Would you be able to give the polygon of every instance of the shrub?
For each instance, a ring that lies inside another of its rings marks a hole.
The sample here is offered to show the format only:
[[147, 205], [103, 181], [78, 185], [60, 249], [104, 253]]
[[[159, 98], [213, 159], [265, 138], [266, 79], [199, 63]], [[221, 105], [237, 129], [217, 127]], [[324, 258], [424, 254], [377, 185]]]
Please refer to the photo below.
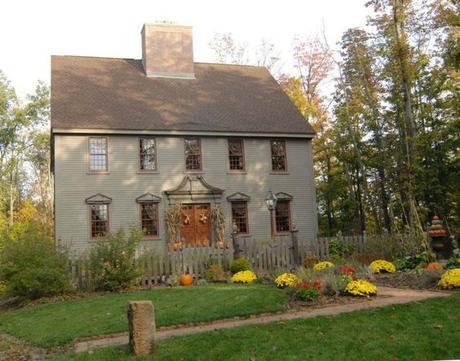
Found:
[[230, 267], [232, 274], [235, 274], [239, 272], [244, 271], [251, 270], [251, 266], [249, 260], [243, 257], [233, 260]]
[[136, 249], [139, 242], [142, 237], [142, 233], [138, 230], [132, 229], [128, 237], [126, 237], [124, 232], [121, 228], [117, 233], [108, 235], [108, 236], [99, 240], [91, 249], [89, 253], [89, 268], [94, 288], [100, 291], [116, 291], [130, 287], [141, 274], [139, 262], [136, 258]]
[[305, 281], [295, 285], [294, 290], [294, 298], [303, 301], [308, 301], [312, 302], [317, 300], [320, 294], [321, 285], [319, 281]]
[[297, 268], [295, 272], [295, 276], [300, 280], [298, 281], [310, 281], [318, 276], [317, 272], [316, 272], [311, 268], [306, 268], [301, 266]]
[[205, 279], [199, 279], [195, 282], [196, 286], [204, 286], [208, 285], [208, 281]]
[[389, 259], [393, 260], [399, 258], [403, 258], [409, 255], [414, 255], [423, 251], [422, 240], [417, 236], [406, 233], [397, 235], [393, 234], [389, 234], [368, 236], [366, 240], [366, 254], [372, 257], [370, 259]]
[[449, 270], [442, 275], [441, 279], [438, 284], [441, 288], [449, 289], [452, 288], [460, 287], [460, 268], [457, 268]]
[[350, 267], [342, 266], [338, 268], [340, 269], [339, 270], [340, 274], [351, 276], [353, 276], [356, 272], [356, 268], [354, 267]]
[[332, 271], [326, 270], [319, 274], [320, 281], [322, 288], [322, 293], [328, 296], [334, 296], [339, 295], [343, 293], [347, 284], [352, 279], [351, 276], [337, 274], [331, 270]]
[[457, 247], [456, 249], [454, 249], [452, 257], [447, 261], [446, 266], [447, 269], [460, 268], [460, 251]]
[[313, 268], [313, 267], [317, 262], [318, 264], [318, 258], [315, 256], [306, 256], [303, 262], [303, 266], [306, 268]]
[[374, 272], [372, 268], [370, 266], [366, 265], [363, 265], [356, 268], [355, 278], [367, 279], [370, 279], [374, 277]]
[[327, 261], [322, 261], [324, 262], [320, 262], [314, 265], [313, 270], [317, 271], [321, 271], [327, 268], [333, 267], [335, 265], [331, 262]]
[[283, 273], [275, 279], [275, 283], [278, 288], [292, 287], [293, 286], [299, 282], [299, 280], [294, 274], [290, 273]]
[[369, 297], [369, 296], [377, 294], [377, 287], [373, 284], [368, 281], [360, 279], [356, 280], [353, 280], [348, 283], [345, 289], [345, 291], [352, 295], [359, 296]]
[[236, 273], [231, 277], [231, 281], [235, 283], [250, 283], [256, 280], [258, 278], [257, 277], [254, 272], [253, 272], [249, 270], [244, 270], [246, 271], [241, 271]]
[[36, 299], [42, 297], [62, 294], [70, 289], [70, 271], [68, 253], [64, 250], [57, 250], [51, 241], [34, 228], [30, 227], [27, 231], [22, 233], [16, 238], [6, 238], [0, 257], [0, 282], [4, 284], [5, 292], [8, 296], [17, 297], [20, 299]]
[[394, 264], [390, 262], [383, 260], [376, 260], [372, 262], [371, 261], [370, 267], [374, 272], [375, 273], [380, 273], [384, 272], [393, 273], [397, 270]]
[[180, 282], [180, 276], [176, 274], [173, 274], [168, 277], [166, 281], [166, 284], [171, 287], [175, 287], [179, 286]]
[[424, 263], [428, 263], [430, 262], [430, 258], [427, 252], [426, 251], [415, 254], [407, 256], [400, 258], [394, 260], [395, 266], [396, 266], [398, 270], [405, 271], [411, 270], [416, 268], [420, 265]]
[[226, 281], [227, 277], [226, 273], [225, 272], [220, 264], [210, 264], [204, 273], [204, 277], [206, 281], [213, 282], [219, 282]]
[[345, 243], [344, 241], [339, 238], [337, 238], [330, 241], [329, 244], [328, 248], [330, 256], [334, 258], [349, 257], [354, 251], [355, 250], [353, 245]]

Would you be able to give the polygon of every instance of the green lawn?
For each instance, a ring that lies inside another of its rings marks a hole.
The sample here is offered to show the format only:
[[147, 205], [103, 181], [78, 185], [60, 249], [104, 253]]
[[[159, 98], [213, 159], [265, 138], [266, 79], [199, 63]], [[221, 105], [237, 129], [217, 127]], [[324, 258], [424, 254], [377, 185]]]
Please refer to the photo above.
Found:
[[460, 358], [460, 294], [458, 293], [447, 298], [440, 298], [411, 304], [392, 306], [380, 309], [360, 311], [336, 316], [274, 323], [265, 325], [250, 326], [169, 339], [159, 342], [155, 357], [140, 359], [128, 355], [127, 347], [101, 349], [77, 355], [62, 355], [52, 361], [66, 361], [193, 360], [233, 360], [258, 360], [345, 360], [349, 361], [358, 360], [427, 360]]
[[0, 314], [0, 329], [37, 346], [48, 347], [60, 345], [70, 342], [75, 338], [127, 331], [127, 321], [126, 316], [127, 302], [131, 300], [152, 300], [155, 308], [157, 326], [208, 321], [223, 318], [283, 310], [287, 301], [286, 293], [273, 287], [258, 285], [245, 286], [241, 285], [211, 285], [195, 287], [166, 288], [122, 294], [109, 294], [96, 297], [32, 306]]

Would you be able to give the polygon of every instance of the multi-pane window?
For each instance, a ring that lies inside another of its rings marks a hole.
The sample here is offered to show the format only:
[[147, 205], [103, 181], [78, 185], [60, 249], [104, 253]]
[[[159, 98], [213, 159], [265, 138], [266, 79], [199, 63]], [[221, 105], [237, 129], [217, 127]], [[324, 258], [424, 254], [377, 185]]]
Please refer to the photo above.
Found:
[[286, 232], [290, 231], [290, 206], [289, 201], [285, 200], [278, 200], [275, 211], [275, 218], [276, 232]]
[[93, 238], [102, 237], [106, 235], [109, 230], [109, 223], [108, 204], [90, 204], [91, 218], [91, 237]]
[[271, 143], [271, 154], [272, 166], [272, 170], [276, 172], [282, 172], [287, 170], [286, 157], [286, 146], [285, 141], [281, 140], [272, 140]]
[[229, 162], [229, 166], [230, 170], [244, 170], [244, 151], [243, 140], [241, 139], [230, 139], [228, 140]]
[[236, 224], [238, 233], [248, 233], [248, 217], [247, 202], [243, 201], [236, 201], [238, 202], [233, 202], [231, 203], [232, 207], [232, 224]]
[[151, 237], [158, 236], [158, 223], [159, 225], [158, 218], [158, 203], [150, 202], [140, 203], [141, 211], [141, 225], [144, 236]]
[[140, 170], [147, 171], [157, 171], [157, 160], [156, 143], [155, 138], [142, 137], [144, 138], [139, 138]]
[[201, 147], [201, 143], [199, 138], [184, 138], [185, 146], [185, 164], [186, 170], [202, 170]]
[[89, 167], [90, 171], [94, 171], [96, 172], [103, 171], [107, 171], [108, 167], [107, 138], [103, 137], [90, 137], [89, 140], [89, 163], [90, 163]]

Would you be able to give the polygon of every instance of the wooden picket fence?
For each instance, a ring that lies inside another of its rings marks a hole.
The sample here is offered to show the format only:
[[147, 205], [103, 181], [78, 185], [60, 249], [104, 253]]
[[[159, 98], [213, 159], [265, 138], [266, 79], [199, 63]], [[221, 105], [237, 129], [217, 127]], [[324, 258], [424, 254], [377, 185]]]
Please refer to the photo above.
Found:
[[[260, 275], [270, 275], [282, 269], [287, 270], [292, 270], [303, 263], [305, 257], [315, 256], [320, 259], [328, 258], [329, 254], [329, 242], [337, 237], [318, 238], [316, 245], [296, 239], [296, 234], [292, 233], [284, 236], [280, 236], [268, 241], [243, 238], [237, 239], [241, 256], [246, 257], [250, 262], [254, 270]], [[141, 286], [148, 287], [165, 283], [168, 277], [172, 275], [178, 275], [186, 272], [192, 275], [195, 279], [202, 278], [207, 267], [211, 263], [219, 263], [225, 271], [229, 271], [234, 254], [233, 246], [229, 244], [229, 248], [203, 247], [187, 247], [177, 251], [155, 252], [154, 251], [146, 253], [141, 256], [141, 263], [143, 275], [141, 279]], [[91, 276], [86, 260], [80, 259], [72, 262], [72, 274], [75, 285], [82, 289], [91, 289]], [[358, 236], [347, 236], [341, 237], [342, 241], [353, 246], [356, 251], [361, 252], [365, 250], [366, 237]]]
[[346, 245], [350, 245], [355, 253], [364, 253], [366, 246], [366, 241], [368, 237], [364, 235], [354, 235], [352, 236], [328, 237], [321, 237], [317, 239], [317, 251], [316, 253], [318, 258], [322, 259], [326, 259], [330, 256], [329, 251], [329, 245], [332, 240], [339, 240], [346, 244]]

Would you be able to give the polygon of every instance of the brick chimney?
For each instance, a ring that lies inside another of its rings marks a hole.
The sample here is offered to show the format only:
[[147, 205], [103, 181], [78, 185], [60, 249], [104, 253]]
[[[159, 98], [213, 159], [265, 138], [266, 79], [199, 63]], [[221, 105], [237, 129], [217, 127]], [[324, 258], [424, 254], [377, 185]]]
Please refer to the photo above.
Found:
[[168, 77], [175, 78], [194, 79], [193, 48], [192, 27], [173, 24], [153, 23], [155, 24], [144, 24], [142, 31], [142, 63], [147, 77]]

